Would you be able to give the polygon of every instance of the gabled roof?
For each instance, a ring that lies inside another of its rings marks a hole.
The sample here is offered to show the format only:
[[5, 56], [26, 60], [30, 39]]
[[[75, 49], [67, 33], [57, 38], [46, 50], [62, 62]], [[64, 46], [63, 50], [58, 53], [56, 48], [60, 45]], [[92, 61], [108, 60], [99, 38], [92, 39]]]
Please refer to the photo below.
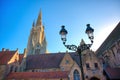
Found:
[[[33, 69], [44, 69], [55, 68], [59, 68], [61, 62], [65, 54], [66, 53], [51, 53], [49, 54], [40, 54], [32, 55], [28, 55], [26, 61], [26, 70]], [[73, 60], [76, 61], [76, 62], [79, 66], [79, 60], [80, 62], [79, 57], [76, 53], [69, 53]]]
[[68, 78], [68, 72], [66, 71], [57, 71], [53, 72], [14, 72], [10, 73], [7, 77], [7, 79], [32, 79], [30, 78], [34, 79], [38, 79], [36, 78], [43, 79], [55, 79], [59, 78], [57, 79], [64, 78]]
[[106, 73], [110, 79], [116, 79], [114, 80], [119, 79], [120, 79], [120, 68], [112, 68], [108, 67], [104, 69]]
[[14, 55], [16, 52], [17, 51], [0, 51], [0, 65], [6, 65]]

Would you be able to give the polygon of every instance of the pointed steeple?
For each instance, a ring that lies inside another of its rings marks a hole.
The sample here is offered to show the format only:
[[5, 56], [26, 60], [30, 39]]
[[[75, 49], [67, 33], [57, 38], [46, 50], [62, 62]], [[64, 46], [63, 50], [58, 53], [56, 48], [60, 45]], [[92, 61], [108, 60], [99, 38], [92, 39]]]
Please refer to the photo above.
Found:
[[80, 45], [84, 45], [85, 43], [83, 39], [81, 39]]
[[32, 27], [35, 27], [35, 21], [33, 21]]
[[27, 54], [29, 55], [38, 53], [37, 54], [45, 53], [46, 51], [47, 43], [45, 38], [44, 27], [42, 23], [42, 13], [40, 9], [40, 12], [38, 16], [38, 18], [35, 24], [35, 20], [34, 20], [32, 25], [32, 29], [30, 33], [30, 36], [28, 41], [27, 52], [28, 50]]
[[36, 26], [41, 26], [42, 24], [42, 11], [40, 9], [39, 17], [38, 15]]

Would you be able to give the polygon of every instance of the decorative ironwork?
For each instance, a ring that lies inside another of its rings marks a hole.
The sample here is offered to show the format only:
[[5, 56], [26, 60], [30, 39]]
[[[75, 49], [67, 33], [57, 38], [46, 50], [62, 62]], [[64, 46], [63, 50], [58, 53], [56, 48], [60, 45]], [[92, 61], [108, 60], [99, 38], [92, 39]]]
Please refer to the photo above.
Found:
[[66, 48], [73, 51], [77, 51], [77, 46], [75, 45], [65, 45]]

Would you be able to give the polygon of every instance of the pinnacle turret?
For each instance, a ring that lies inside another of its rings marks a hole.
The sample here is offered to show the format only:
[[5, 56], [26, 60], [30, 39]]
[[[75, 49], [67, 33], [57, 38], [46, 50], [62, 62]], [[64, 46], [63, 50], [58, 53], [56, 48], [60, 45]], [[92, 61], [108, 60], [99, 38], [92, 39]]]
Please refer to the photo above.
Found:
[[35, 21], [33, 21], [32, 27], [35, 27]]
[[80, 45], [84, 45], [85, 43], [83, 39], [81, 39]]
[[39, 17], [38, 15], [36, 26], [41, 26], [42, 24], [42, 11], [40, 9]]

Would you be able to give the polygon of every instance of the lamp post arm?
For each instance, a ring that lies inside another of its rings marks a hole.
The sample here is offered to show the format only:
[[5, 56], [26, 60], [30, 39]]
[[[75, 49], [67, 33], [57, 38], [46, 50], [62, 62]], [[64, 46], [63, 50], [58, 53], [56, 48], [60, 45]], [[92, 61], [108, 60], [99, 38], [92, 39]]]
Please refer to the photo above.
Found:
[[87, 49], [91, 49], [89, 48], [93, 45], [91, 44], [84, 44], [79, 46], [78, 45], [77, 52], [80, 53]]
[[77, 48], [79, 48], [75, 45], [68, 45], [64, 44], [64, 46], [68, 49], [73, 51], [77, 51]]

